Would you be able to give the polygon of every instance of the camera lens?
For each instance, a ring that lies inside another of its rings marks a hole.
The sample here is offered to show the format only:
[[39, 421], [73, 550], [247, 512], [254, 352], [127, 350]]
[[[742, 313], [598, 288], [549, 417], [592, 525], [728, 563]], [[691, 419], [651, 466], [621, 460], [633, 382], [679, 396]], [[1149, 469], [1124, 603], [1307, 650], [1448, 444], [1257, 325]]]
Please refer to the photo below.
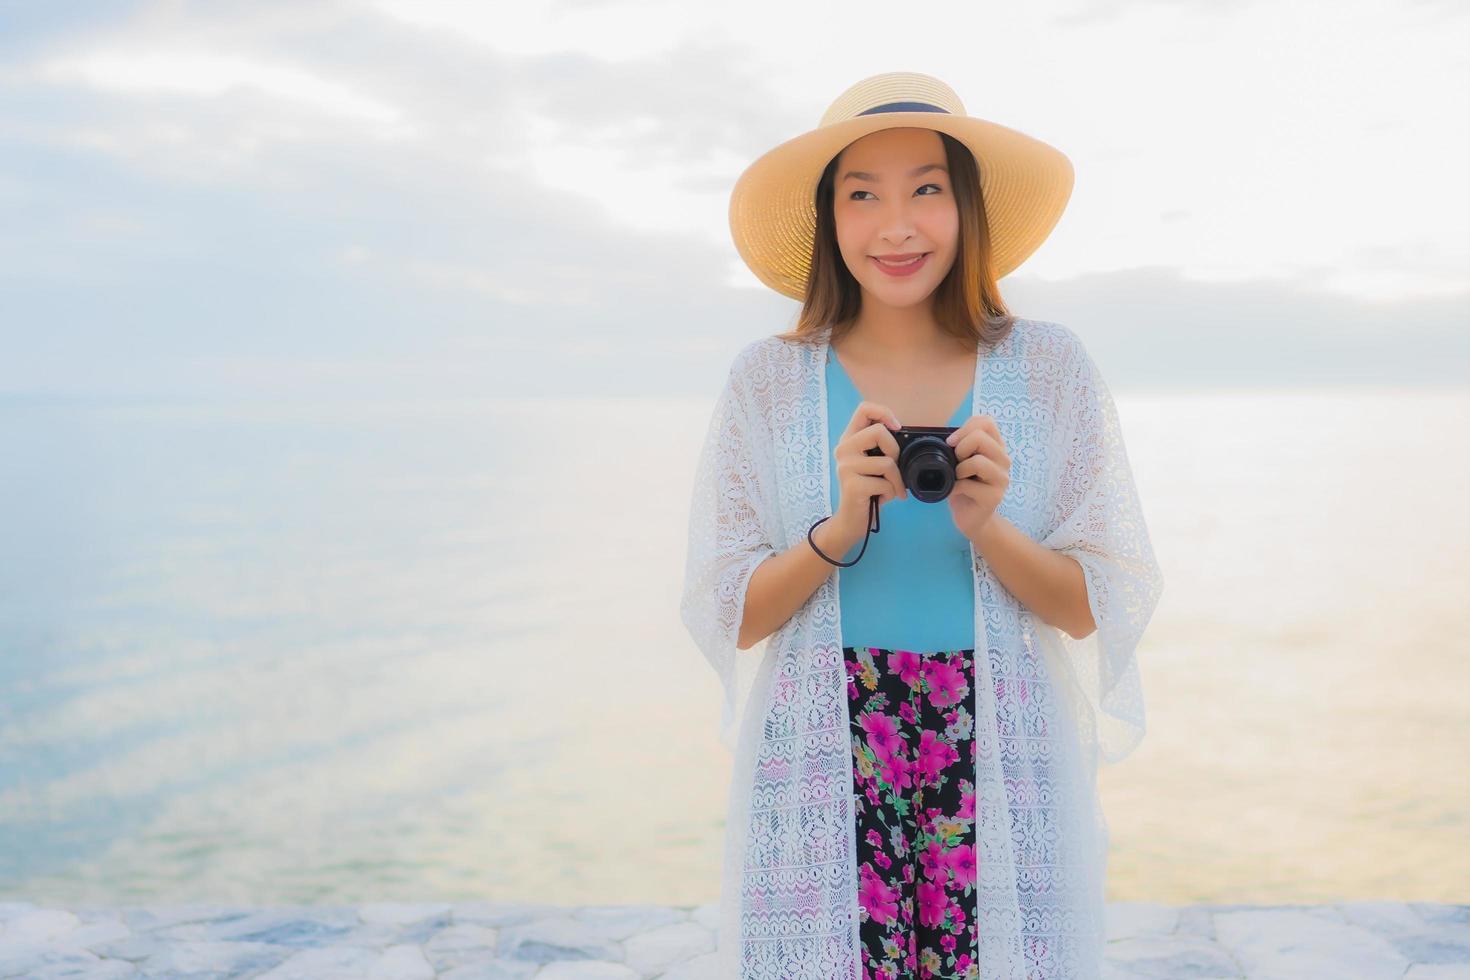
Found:
[[955, 479], [955, 469], [950, 449], [944, 441], [934, 436], [921, 436], [911, 441], [904, 449], [900, 463], [900, 468], [905, 484], [916, 499], [926, 502], [937, 502], [945, 499], [952, 490]]

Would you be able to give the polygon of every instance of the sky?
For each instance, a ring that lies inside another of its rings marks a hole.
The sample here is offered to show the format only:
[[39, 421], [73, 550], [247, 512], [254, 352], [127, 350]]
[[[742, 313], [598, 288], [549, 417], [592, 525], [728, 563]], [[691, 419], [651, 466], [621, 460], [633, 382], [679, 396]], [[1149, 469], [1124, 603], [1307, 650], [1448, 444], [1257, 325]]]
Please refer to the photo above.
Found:
[[1458, 0], [1169, 0], [979, 4], [550, 2], [511, 5], [423, 0], [244, 2], [41, 3], [0, 0], [0, 399], [587, 397], [713, 396], [733, 354], [746, 342], [790, 327], [798, 305], [758, 283], [729, 241], [728, 194], [743, 168], [767, 149], [815, 126], [829, 103], [856, 80], [885, 71], [922, 71], [950, 84], [970, 112], [1052, 143], [1072, 159], [1078, 178], [1066, 212], [1044, 245], [999, 285], [1012, 313], [1069, 324], [1118, 389], [1466, 384], [1470, 370], [1470, 9]]

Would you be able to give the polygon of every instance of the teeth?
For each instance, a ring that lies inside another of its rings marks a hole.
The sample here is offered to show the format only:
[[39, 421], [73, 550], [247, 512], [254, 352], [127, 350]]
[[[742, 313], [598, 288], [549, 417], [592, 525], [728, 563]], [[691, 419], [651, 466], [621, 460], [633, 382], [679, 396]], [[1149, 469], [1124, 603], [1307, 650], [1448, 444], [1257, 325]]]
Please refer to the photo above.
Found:
[[902, 267], [914, 264], [924, 257], [922, 254], [904, 262], [893, 262], [875, 257], [878, 262], [891, 267]]

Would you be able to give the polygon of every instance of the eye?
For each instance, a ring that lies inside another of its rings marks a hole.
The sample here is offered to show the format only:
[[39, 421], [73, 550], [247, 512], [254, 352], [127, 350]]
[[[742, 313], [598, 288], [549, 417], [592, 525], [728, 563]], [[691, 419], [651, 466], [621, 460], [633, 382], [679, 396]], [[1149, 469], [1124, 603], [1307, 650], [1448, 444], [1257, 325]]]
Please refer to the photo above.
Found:
[[[935, 183], [931, 183], [920, 186], [919, 190], [932, 187], [938, 192], [942, 192], [943, 190], [942, 186]], [[867, 194], [872, 192], [864, 190], [855, 190], [849, 195], [850, 199], [854, 199], [851, 195], [862, 194]], [[923, 196], [933, 196], [931, 195], [920, 195]]]

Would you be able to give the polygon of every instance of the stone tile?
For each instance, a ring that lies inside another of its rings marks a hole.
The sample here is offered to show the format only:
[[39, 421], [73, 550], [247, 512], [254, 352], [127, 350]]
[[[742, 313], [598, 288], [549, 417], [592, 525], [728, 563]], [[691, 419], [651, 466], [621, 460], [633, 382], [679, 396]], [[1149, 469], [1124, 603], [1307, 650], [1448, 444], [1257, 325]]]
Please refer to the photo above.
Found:
[[[274, 980], [649, 980], [715, 980], [718, 903], [693, 906], [622, 905], [564, 906], [482, 902], [368, 903], [358, 906], [239, 908], [218, 905], [82, 906], [71, 910], [18, 901], [0, 903], [0, 978], [118, 977], [157, 978], [244, 976]], [[1470, 979], [1470, 905], [1347, 900], [1333, 905], [1168, 905], [1156, 903], [1110, 903], [1104, 980], [1297, 980], [1320, 977], [1398, 980]]]
[[1175, 931], [1179, 922], [1179, 911], [1177, 907], [1156, 903], [1134, 902], [1114, 902], [1107, 905], [1105, 910], [1106, 936], [1109, 941], [1140, 936], [1167, 935]]
[[59, 980], [63, 978], [98, 978], [102, 980], [139, 976], [137, 969], [134, 965], [125, 961], [108, 961], [84, 950], [50, 950], [22, 963], [8, 962], [0, 958], [0, 977], [13, 977], [28, 980]]
[[309, 907], [291, 906], [287, 907], [252, 910], [243, 914], [231, 914], [215, 920], [195, 921], [152, 930], [158, 937], [174, 941], [223, 941], [256, 942], [299, 947], [318, 947], [331, 944], [356, 931], [361, 925], [356, 910], [349, 908], [333, 908], [315, 909]]
[[1470, 905], [1457, 904], [1412, 902], [1407, 904], [1427, 923], [1434, 924], [1451, 924], [1470, 925]]
[[572, 915], [574, 920], [596, 926], [599, 936], [614, 940], [624, 940], [631, 936], [661, 927], [687, 921], [687, 915], [672, 907], [651, 905], [627, 905], [623, 906], [587, 906], [575, 910]]
[[1470, 980], [1470, 965], [1464, 964], [1455, 965], [1433, 964], [1415, 964], [1405, 975], [1403, 980]]
[[257, 911], [253, 909], [214, 905], [181, 905], [171, 906], [124, 907], [120, 910], [124, 922], [136, 932], [151, 931], [187, 923], [205, 923], [245, 917]]
[[537, 920], [523, 924], [505, 927], [501, 931], [497, 951], [500, 958], [522, 960], [546, 964], [566, 960], [584, 960], [621, 962], [623, 958], [622, 944], [615, 940], [595, 934], [595, 927], [568, 917]]
[[440, 973], [437, 980], [523, 980], [536, 976], [541, 967], [537, 964], [524, 961], [489, 960], [463, 965]]
[[35, 910], [37, 906], [33, 903], [24, 901], [0, 901], [0, 930], [3, 930], [4, 926], [9, 920], [18, 916]]
[[1428, 930], [1417, 934], [1395, 936], [1390, 940], [1398, 951], [1412, 963], [1429, 964], [1470, 964], [1470, 930], [1462, 926], [1454, 926]]
[[644, 976], [658, 976], [679, 963], [715, 950], [715, 937], [708, 929], [694, 922], [684, 921], [652, 929], [631, 937], [625, 943], [627, 965]]
[[1187, 936], [1214, 941], [1216, 937], [1213, 922], [1213, 911], [1209, 906], [1196, 905], [1180, 907], [1178, 921], [1174, 934], [1178, 936]]
[[277, 966], [297, 952], [291, 948], [262, 943], [236, 942], [203, 942], [185, 941], [158, 945], [151, 954], [137, 962], [138, 974], [145, 977], [175, 977], [208, 976], [214, 977], [251, 976]]
[[1388, 901], [1344, 901], [1336, 904], [1348, 922], [1368, 928], [1385, 937], [1423, 932], [1429, 927], [1426, 922], [1408, 903]]
[[1176, 936], [1155, 934], [1107, 942], [1104, 957], [1124, 977], [1155, 980], [1203, 980], [1207, 978], [1244, 977], [1243, 971], [1227, 950], [1215, 942], [1194, 936]]
[[0, 943], [52, 942], [59, 939], [77, 928], [81, 921], [73, 912], [59, 909], [32, 909], [24, 912], [7, 921], [0, 931]]
[[291, 951], [290, 957], [273, 969], [259, 975], [258, 980], [433, 980], [434, 972], [418, 947], [394, 946], [381, 951], [376, 951], [358, 947], [329, 947]]
[[453, 904], [452, 917], [454, 922], [473, 922], [494, 926], [518, 925], [541, 919], [563, 917], [576, 910], [564, 906], [531, 904], [520, 904], [496, 902], [462, 902]]
[[558, 962], [549, 964], [536, 975], [536, 980], [642, 980], [639, 973], [620, 963], [604, 961], [584, 961], [582, 962]]
[[436, 970], [443, 972], [463, 966], [471, 966], [496, 959], [499, 931], [492, 927], [470, 923], [451, 926], [439, 932], [423, 945], [425, 954]]
[[712, 952], [695, 957], [692, 959], [676, 965], [659, 977], [659, 980], [718, 980], [717, 975], [718, 962], [716, 954]]
[[692, 919], [714, 932], [718, 933], [719, 907], [719, 902], [713, 902], [695, 907], [690, 914]]
[[1335, 916], [1320, 914], [1315, 910], [1287, 909], [1218, 911], [1213, 915], [1217, 937], [1253, 980], [1299, 980], [1306, 977], [1352, 977], [1357, 980], [1400, 980], [1411, 962], [1387, 940], [1368, 929], [1348, 923], [1340, 912]]
[[450, 903], [370, 903], [354, 907], [363, 924], [376, 924], [407, 925], [420, 923], [426, 920], [448, 919], [452, 908]]

